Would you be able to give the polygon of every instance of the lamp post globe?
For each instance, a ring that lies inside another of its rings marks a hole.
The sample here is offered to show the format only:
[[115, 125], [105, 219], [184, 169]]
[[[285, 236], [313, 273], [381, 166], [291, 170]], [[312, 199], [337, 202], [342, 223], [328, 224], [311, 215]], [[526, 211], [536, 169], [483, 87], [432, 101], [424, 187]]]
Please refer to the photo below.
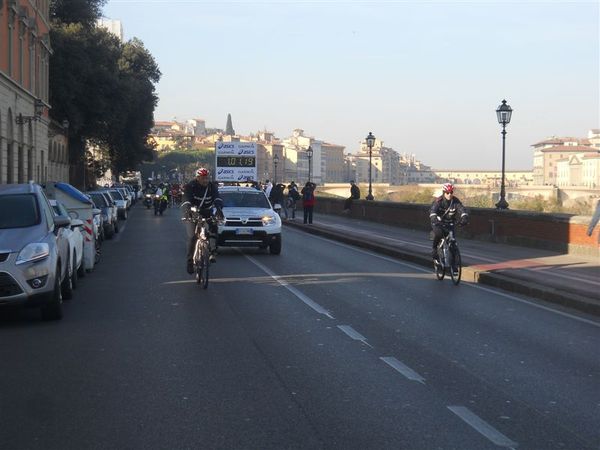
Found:
[[366, 200], [372, 201], [374, 198], [372, 192], [372, 149], [376, 141], [376, 137], [370, 131], [365, 140], [368, 148], [369, 148], [369, 187], [368, 194]]
[[509, 205], [506, 200], [505, 183], [505, 147], [506, 127], [510, 122], [513, 109], [507, 103], [504, 99], [501, 104], [496, 110], [498, 122], [502, 125], [502, 171], [501, 180], [500, 199], [495, 205], [497, 209], [503, 210], [508, 209]]
[[273, 157], [274, 173], [273, 180], [273, 184], [276, 184], [277, 182], [277, 166], [279, 162], [279, 157], [276, 153]]
[[313, 150], [311, 146], [310, 145], [306, 151], [306, 152], [308, 160], [308, 181], [311, 182], [311, 174], [312, 164]]

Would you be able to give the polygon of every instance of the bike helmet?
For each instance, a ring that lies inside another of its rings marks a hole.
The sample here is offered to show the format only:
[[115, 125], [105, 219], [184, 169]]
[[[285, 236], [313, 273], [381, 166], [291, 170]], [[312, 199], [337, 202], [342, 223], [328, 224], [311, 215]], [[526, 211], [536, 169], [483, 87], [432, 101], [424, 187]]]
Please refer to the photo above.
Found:
[[454, 188], [453, 184], [449, 183], [445, 183], [442, 187], [442, 192], [445, 193], [452, 193], [454, 192]]
[[208, 169], [204, 168], [199, 168], [196, 172], [196, 176], [208, 176], [209, 174], [209, 173]]

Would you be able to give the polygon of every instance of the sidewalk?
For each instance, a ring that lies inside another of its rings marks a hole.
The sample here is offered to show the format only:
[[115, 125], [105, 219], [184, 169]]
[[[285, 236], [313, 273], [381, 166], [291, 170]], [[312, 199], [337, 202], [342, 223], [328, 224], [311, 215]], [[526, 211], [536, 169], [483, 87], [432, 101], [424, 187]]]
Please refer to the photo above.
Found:
[[[459, 238], [463, 267], [462, 281], [484, 284], [558, 304], [592, 314], [600, 315], [600, 262], [598, 258], [555, 253], [549, 251]], [[432, 243], [427, 232], [397, 227], [361, 220], [331, 215], [315, 214], [313, 225], [303, 225], [301, 218], [294, 221], [284, 221], [284, 225], [291, 226], [307, 232], [375, 251], [428, 267], [432, 267], [431, 252]]]

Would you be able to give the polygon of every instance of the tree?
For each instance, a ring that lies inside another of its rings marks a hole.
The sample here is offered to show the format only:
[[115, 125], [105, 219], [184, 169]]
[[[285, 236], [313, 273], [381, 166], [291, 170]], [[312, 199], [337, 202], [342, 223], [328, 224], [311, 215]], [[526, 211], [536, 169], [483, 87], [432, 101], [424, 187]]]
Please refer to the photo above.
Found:
[[97, 19], [101, 17], [102, 6], [106, 3], [106, 0], [52, 0], [50, 6], [50, 16], [53, 23], [72, 24], [80, 24], [86, 27], [93, 27]]
[[100, 15], [100, 9], [106, 0], [54, 0], [51, 5], [53, 21], [51, 31], [51, 38], [54, 51], [50, 64], [50, 89], [51, 117], [59, 122], [67, 118], [70, 124], [69, 133], [70, 162], [72, 167], [72, 182], [82, 186], [83, 180], [79, 178], [86, 163], [86, 147], [91, 144], [107, 154], [112, 168], [117, 172], [132, 169], [140, 162], [152, 158], [153, 146], [149, 144], [147, 137], [153, 124], [153, 113], [157, 103], [154, 84], [159, 80], [161, 75], [156, 62], [140, 40], [134, 39], [124, 44], [106, 30], [95, 27], [94, 22]]

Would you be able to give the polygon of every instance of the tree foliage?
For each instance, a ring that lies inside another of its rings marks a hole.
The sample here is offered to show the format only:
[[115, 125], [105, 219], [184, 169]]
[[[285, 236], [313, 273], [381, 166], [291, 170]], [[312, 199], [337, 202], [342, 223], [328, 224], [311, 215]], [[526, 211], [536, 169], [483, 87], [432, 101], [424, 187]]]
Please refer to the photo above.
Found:
[[159, 81], [161, 74], [155, 60], [140, 40], [136, 39], [124, 43], [107, 31], [95, 26], [95, 21], [99, 16], [104, 0], [54, 0], [51, 5], [53, 16], [51, 38], [54, 51], [50, 66], [50, 98], [52, 118], [60, 122], [66, 118], [69, 122], [70, 164], [84, 164], [86, 157], [86, 146], [91, 144], [107, 155], [114, 171], [119, 172], [135, 168], [138, 163], [152, 158], [152, 148], [147, 138], [153, 124], [153, 114], [158, 100], [155, 91], [155, 84]]
[[87, 27], [92, 27], [101, 16], [102, 7], [106, 2], [106, 0], [52, 0], [50, 6], [50, 17], [54, 23], [71, 24], [75, 23], [83, 25]]

